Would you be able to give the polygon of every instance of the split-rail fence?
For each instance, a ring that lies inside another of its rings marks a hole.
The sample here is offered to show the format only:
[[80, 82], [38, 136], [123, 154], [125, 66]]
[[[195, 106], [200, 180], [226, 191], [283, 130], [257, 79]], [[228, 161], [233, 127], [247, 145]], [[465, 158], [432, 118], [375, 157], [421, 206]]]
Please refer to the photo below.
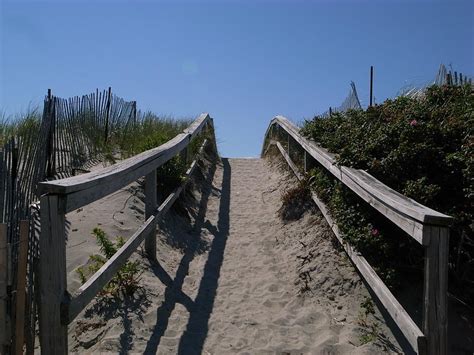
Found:
[[[101, 291], [144, 240], [146, 253], [149, 259], [156, 259], [156, 224], [158, 219], [162, 218], [179, 196], [196, 167], [199, 156], [207, 144], [212, 144], [215, 150], [215, 141], [212, 120], [208, 114], [202, 114], [190, 126], [167, 143], [100, 170], [68, 178], [40, 183], [41, 227], [40, 245], [39, 284], [40, 295], [39, 326], [41, 350], [42, 354], [66, 354], [68, 350], [68, 338], [67, 331], [68, 325], [93, 299]], [[114, 255], [83, 285], [72, 296], [67, 290], [66, 261], [66, 213], [70, 212], [104, 197], [145, 176], [145, 221], [141, 226]], [[184, 182], [169, 195], [159, 207], [157, 204], [157, 169], [179, 153], [187, 162], [188, 146], [192, 139], [203, 132], [204, 127], [211, 133], [210, 138], [205, 138], [194, 160], [187, 171]]]
[[447, 290], [449, 226], [452, 222], [452, 217], [442, 214], [398, 193], [373, 177], [365, 171], [336, 164], [335, 155], [300, 134], [299, 128], [283, 116], [276, 116], [270, 123], [266, 132], [262, 152], [262, 158], [271, 146], [276, 146], [299, 180], [305, 177], [291, 157], [290, 151], [298, 145], [303, 154], [300, 158], [303, 162], [303, 171], [308, 171], [309, 159], [313, 159], [335, 176], [337, 179], [419, 243], [425, 250], [424, 272], [423, 319], [422, 329], [420, 329], [362, 255], [344, 240], [325, 203], [312, 191], [312, 197], [355, 266], [373, 292], [383, 305], [414, 350], [419, 354], [444, 355], [448, 354], [447, 335]]

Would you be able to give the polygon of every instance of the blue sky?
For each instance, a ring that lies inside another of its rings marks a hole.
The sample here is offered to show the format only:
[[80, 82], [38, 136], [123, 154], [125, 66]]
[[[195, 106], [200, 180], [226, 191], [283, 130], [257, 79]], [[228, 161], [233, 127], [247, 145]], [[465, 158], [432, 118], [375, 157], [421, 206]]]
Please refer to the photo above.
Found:
[[8, 115], [24, 111], [31, 105], [40, 105], [48, 87], [61, 97], [84, 94], [111, 86], [115, 94], [129, 100], [136, 100], [139, 108], [177, 117], [194, 117], [202, 112], [209, 112], [215, 120], [220, 151], [223, 156], [258, 156], [261, 147], [263, 135], [270, 119], [278, 113], [297, 121], [311, 117], [341, 103], [347, 94], [351, 80], [355, 81], [363, 106], [368, 103], [369, 65], [375, 66], [374, 94], [377, 102], [393, 96], [406, 84], [425, 84], [434, 78], [440, 63], [452, 64], [453, 69], [474, 76], [474, 1], [398, 1], [394, 0], [358, 1], [278, 1], [266, 0], [244, 1], [105, 1], [46, 1], [0, 0], [0, 109]]

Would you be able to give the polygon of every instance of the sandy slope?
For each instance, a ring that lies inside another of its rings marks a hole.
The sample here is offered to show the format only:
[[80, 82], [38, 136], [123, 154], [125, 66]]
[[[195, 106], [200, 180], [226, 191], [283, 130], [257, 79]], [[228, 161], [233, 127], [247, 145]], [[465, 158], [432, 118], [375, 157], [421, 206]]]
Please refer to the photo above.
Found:
[[[70, 350], [83, 353], [110, 352], [114, 353], [211, 354], [239, 353], [244, 354], [368, 354], [399, 351], [395, 341], [378, 313], [364, 318], [360, 304], [369, 294], [343, 253], [335, 249], [326, 223], [317, 211], [308, 211], [298, 220], [284, 223], [277, 214], [286, 183], [278, 169], [259, 159], [224, 159], [215, 170], [208, 167], [209, 183], [200, 191], [193, 189], [186, 199], [190, 214], [172, 212], [161, 226], [157, 244], [158, 263], [152, 265], [140, 255], [133, 256], [142, 261], [145, 270], [142, 276], [143, 289], [132, 299], [121, 302], [119, 307], [102, 303], [92, 304], [70, 327]], [[79, 235], [71, 235], [68, 250], [68, 276], [74, 276], [74, 268], [87, 261], [87, 255], [94, 250], [93, 240], [83, 231], [92, 229], [98, 221], [111, 233], [130, 235], [140, 222], [141, 199], [130, 196], [128, 189], [68, 216]], [[373, 338], [367, 335], [368, 327], [360, 325], [361, 320], [376, 329]], [[112, 220], [112, 213], [124, 207], [124, 211]], [[78, 286], [73, 280], [71, 289]], [[71, 247], [79, 242], [81, 246]]]

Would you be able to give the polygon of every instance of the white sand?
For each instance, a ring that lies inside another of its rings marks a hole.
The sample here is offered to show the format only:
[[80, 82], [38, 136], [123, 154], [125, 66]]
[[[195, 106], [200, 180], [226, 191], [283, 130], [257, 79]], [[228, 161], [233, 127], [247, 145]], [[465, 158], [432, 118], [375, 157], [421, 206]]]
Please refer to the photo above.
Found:
[[[368, 328], [359, 324], [362, 318], [360, 304], [369, 294], [344, 254], [334, 248], [328, 226], [318, 211], [308, 211], [301, 219], [284, 224], [277, 213], [286, 184], [280, 172], [261, 159], [225, 159], [216, 168], [211, 184], [199, 191], [195, 187], [185, 198], [189, 213], [171, 212], [161, 227], [157, 243], [158, 264], [152, 265], [137, 252], [133, 257], [141, 261], [145, 269], [141, 282], [143, 289], [133, 299], [120, 302], [120, 306], [93, 303], [69, 327], [70, 351], [85, 353], [100, 353], [225, 354], [229, 353], [252, 354], [369, 354], [400, 351], [397, 344], [378, 312], [365, 321], [377, 328], [376, 336], [364, 345]], [[124, 190], [69, 215], [72, 230], [67, 248], [69, 288], [74, 290], [79, 285], [73, 269], [87, 262], [87, 255], [98, 250], [90, 232], [99, 222], [108, 233], [129, 237], [142, 221], [143, 202], [134, 197], [125, 202], [130, 195], [129, 190]], [[124, 213], [115, 213], [116, 221], [111, 216], [125, 204]]]

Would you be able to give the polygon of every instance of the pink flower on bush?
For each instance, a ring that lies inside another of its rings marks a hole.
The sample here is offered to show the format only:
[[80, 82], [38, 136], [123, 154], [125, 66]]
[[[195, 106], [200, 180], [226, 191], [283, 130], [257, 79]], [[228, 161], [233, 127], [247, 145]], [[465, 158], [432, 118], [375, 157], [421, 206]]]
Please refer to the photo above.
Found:
[[418, 123], [416, 119], [414, 119], [410, 121], [410, 126], [417, 126]]
[[378, 229], [374, 228], [373, 228], [371, 232], [372, 236], [376, 237], [377, 235], [378, 237], [379, 233]]

